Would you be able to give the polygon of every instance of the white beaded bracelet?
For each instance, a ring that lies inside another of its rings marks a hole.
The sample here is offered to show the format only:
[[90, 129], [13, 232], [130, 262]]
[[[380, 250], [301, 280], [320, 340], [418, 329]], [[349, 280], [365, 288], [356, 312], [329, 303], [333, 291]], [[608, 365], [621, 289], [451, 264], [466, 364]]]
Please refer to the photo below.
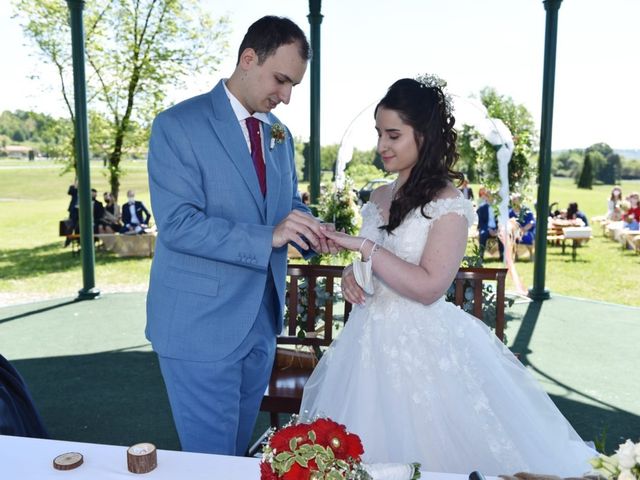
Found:
[[372, 260], [372, 259], [375, 254], [379, 250], [380, 246], [375, 242], [373, 242], [373, 246], [368, 257], [366, 261], [368, 262], [368, 261]]
[[358, 252], [362, 255], [364, 255], [362, 251], [363, 246], [364, 246], [367, 241], [371, 241], [367, 238], [364, 238], [364, 239], [361, 244], [359, 248], [358, 247]]

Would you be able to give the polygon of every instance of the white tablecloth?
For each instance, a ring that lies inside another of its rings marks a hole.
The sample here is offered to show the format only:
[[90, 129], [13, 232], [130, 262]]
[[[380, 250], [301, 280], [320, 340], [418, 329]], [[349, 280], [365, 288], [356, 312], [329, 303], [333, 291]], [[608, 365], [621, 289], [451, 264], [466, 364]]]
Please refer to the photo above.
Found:
[[[132, 474], [127, 469], [126, 447], [63, 441], [26, 438], [0, 435], [0, 480], [38, 480], [59, 479], [79, 480], [107, 480], [128, 478], [178, 480], [259, 480], [259, 459], [161, 450], [157, 452], [157, 468], [147, 474]], [[84, 463], [74, 470], [60, 471], [53, 468], [53, 459], [59, 455], [68, 452], [80, 452], [84, 458]], [[467, 480], [468, 476], [464, 475], [422, 472], [422, 480]], [[485, 477], [489, 480], [496, 480], [495, 477]]]
[[[148, 474], [133, 474], [128, 471], [126, 453], [127, 447], [7, 436], [0, 436], [0, 480], [38, 480], [59, 479], [108, 480], [126, 478], [180, 480], [259, 480], [259, 459], [158, 450], [157, 455], [158, 467]], [[84, 458], [84, 463], [74, 470], [60, 471], [53, 468], [53, 459], [59, 455], [68, 452], [80, 452]]]

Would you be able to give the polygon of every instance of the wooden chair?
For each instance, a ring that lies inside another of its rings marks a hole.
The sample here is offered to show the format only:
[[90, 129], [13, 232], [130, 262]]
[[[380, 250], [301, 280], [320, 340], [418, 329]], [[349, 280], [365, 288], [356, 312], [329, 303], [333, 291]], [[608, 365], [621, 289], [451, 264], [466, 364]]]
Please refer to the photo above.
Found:
[[465, 291], [470, 287], [473, 292], [472, 309], [472, 314], [479, 319], [483, 320], [483, 284], [487, 281], [496, 281], [495, 300], [495, 334], [501, 341], [504, 339], [505, 317], [505, 287], [506, 275], [509, 269], [503, 268], [460, 268], [454, 280], [455, 288], [455, 292], [454, 303], [462, 308], [465, 302]]
[[[300, 406], [304, 387], [315, 366], [313, 359], [304, 354], [312, 349], [329, 346], [333, 339], [334, 319], [334, 301], [333, 296], [336, 279], [340, 279], [343, 271], [343, 266], [311, 265], [302, 264], [298, 265], [289, 264], [287, 272], [289, 282], [286, 299], [288, 312], [297, 312], [302, 295], [306, 295], [307, 320], [303, 326], [304, 337], [299, 336], [297, 321], [289, 319], [286, 324], [286, 332], [277, 337], [277, 346], [294, 346], [294, 349], [279, 348], [267, 389], [259, 409], [270, 413], [272, 427], [279, 427], [278, 413], [298, 413]], [[324, 291], [327, 295], [325, 303], [321, 307], [316, 306], [317, 294], [316, 289], [322, 279], [324, 283]], [[346, 324], [352, 306], [349, 302], [345, 302], [343, 319]], [[316, 331], [316, 318], [319, 308], [323, 310], [319, 324], [322, 328], [321, 332]]]

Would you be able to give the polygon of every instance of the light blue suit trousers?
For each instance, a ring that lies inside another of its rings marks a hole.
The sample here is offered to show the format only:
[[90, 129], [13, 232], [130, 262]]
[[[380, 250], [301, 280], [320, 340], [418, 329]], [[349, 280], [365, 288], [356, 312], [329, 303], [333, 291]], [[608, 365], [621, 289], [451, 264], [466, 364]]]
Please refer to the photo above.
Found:
[[165, 381], [174, 419], [183, 451], [231, 455], [244, 455], [248, 447], [255, 424], [260, 404], [265, 391], [273, 364], [275, 352], [275, 320], [278, 307], [274, 285], [271, 279], [266, 285], [258, 317], [244, 342], [228, 356], [218, 361], [188, 361], [159, 356], [161, 370]]

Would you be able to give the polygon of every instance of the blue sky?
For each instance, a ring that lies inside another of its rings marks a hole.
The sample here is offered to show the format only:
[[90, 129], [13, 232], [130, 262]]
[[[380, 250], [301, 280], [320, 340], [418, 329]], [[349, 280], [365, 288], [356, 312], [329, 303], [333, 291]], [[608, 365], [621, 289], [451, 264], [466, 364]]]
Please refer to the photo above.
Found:
[[[540, 120], [545, 14], [542, 0], [397, 0], [390, 2], [375, 0], [323, 0], [322, 46], [321, 139], [323, 144], [338, 143], [353, 120], [357, 144], [362, 148], [374, 145], [376, 137], [370, 112], [358, 117], [359, 112], [380, 98], [395, 79], [424, 72], [435, 73], [447, 80], [451, 92], [461, 96], [476, 94], [487, 85], [527, 106], [538, 125]], [[582, 148], [602, 140], [615, 148], [640, 148], [640, 53], [640, 0], [564, 0], [560, 9], [556, 75], [553, 148]], [[0, 82], [0, 110], [32, 109], [56, 115], [64, 115], [57, 93], [56, 78], [52, 68], [35, 61], [16, 21], [11, 19], [10, 1], [4, 0], [0, 4], [0, 32], [3, 66]], [[234, 0], [202, 0], [203, 7], [215, 15], [229, 15], [231, 22], [230, 48], [220, 69], [220, 76], [227, 76], [233, 71], [237, 46], [250, 23], [266, 13], [288, 16], [308, 32], [308, 0]], [[275, 112], [298, 137], [309, 137], [309, 75], [295, 90], [290, 106], [278, 106]], [[216, 78], [195, 78], [188, 91], [171, 92], [172, 99], [179, 100], [209, 89], [217, 82]], [[38, 74], [39, 80], [27, 80], [31, 74]]]

